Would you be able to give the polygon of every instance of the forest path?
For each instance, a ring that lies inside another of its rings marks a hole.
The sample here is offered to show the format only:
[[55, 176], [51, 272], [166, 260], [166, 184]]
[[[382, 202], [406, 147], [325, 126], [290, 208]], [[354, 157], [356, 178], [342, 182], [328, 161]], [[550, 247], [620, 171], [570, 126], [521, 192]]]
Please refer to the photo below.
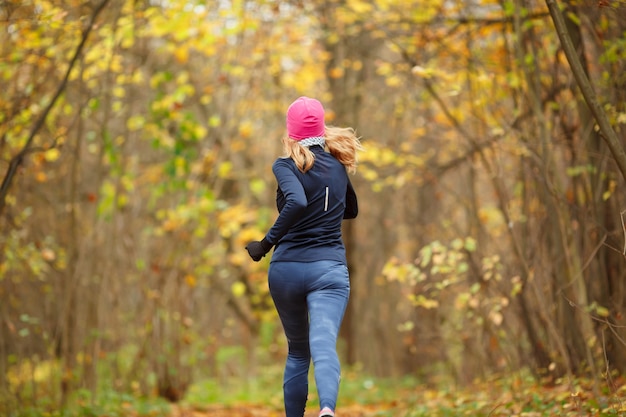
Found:
[[[191, 409], [179, 406], [172, 406], [172, 417], [285, 417], [282, 411], [267, 407], [258, 405], [253, 405], [243, 404], [236, 406], [211, 406], [200, 409]], [[341, 417], [365, 417], [374, 416], [379, 410], [389, 409], [389, 405], [384, 405], [380, 407], [373, 405], [364, 406], [362, 405], [350, 405], [341, 407]], [[304, 417], [317, 417], [319, 410], [311, 410], [306, 412]]]

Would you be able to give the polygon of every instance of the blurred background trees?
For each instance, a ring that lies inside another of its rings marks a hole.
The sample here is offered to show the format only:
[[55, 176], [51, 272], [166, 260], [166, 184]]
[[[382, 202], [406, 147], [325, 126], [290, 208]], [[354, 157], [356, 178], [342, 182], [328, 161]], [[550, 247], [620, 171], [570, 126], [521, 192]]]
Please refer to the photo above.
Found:
[[[411, 0], [219, 1], [7, 1], [0, 3], [0, 179], [0, 402], [11, 408], [44, 394], [63, 404], [79, 388], [98, 396], [99, 380], [111, 381], [116, 390], [180, 399], [191, 382], [201, 377], [254, 376], [264, 364], [283, 360], [286, 346], [266, 286], [267, 261], [251, 263], [244, 249], [246, 241], [262, 237], [275, 217], [272, 161], [280, 155], [286, 106], [299, 95], [317, 96], [327, 107], [327, 123], [357, 128], [365, 148], [354, 183], [360, 199], [360, 216], [345, 225], [353, 292], [342, 334], [341, 349], [346, 361], [378, 376], [418, 374], [428, 381], [452, 380], [463, 383], [492, 374], [527, 369], [540, 379], [585, 374], [602, 380], [625, 371], [626, 184], [568, 66], [545, 3], [528, 0], [452, 2]], [[583, 66], [622, 146], [626, 143], [626, 5], [621, 1], [559, 2]]]

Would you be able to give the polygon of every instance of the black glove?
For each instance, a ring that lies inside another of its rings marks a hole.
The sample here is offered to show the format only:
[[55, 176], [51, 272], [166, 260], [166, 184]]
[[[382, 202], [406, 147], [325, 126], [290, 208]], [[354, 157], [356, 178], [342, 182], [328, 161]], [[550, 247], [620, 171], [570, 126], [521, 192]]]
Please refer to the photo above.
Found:
[[246, 249], [252, 259], [256, 262], [260, 261], [271, 249], [274, 246], [264, 238], [260, 241], [255, 241], [251, 242], [246, 245]]

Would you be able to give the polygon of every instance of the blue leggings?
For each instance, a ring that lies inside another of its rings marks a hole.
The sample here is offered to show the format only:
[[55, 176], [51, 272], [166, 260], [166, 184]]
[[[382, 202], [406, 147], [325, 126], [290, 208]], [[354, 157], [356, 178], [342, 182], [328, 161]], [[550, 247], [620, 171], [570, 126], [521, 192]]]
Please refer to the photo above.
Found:
[[340, 365], [336, 349], [337, 336], [348, 301], [350, 289], [348, 270], [345, 264], [335, 261], [318, 261], [314, 262], [272, 262], [268, 274], [270, 292], [283, 326], [289, 348], [284, 375], [284, 398], [286, 417], [303, 417], [308, 395], [308, 375], [311, 359], [313, 360], [315, 379], [321, 408], [326, 407], [335, 410], [338, 393], [340, 376]]

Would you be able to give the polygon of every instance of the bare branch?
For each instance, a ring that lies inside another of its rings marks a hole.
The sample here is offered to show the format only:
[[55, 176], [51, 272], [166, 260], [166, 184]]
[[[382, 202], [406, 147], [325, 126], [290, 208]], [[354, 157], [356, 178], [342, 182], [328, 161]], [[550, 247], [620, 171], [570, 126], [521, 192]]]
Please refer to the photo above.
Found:
[[37, 132], [41, 129], [45, 122], [48, 115], [67, 86], [70, 74], [79, 58], [86, 43], [90, 33], [100, 12], [105, 8], [109, 0], [103, 0], [93, 11], [90, 22], [83, 31], [80, 41], [69, 64], [64, 77], [50, 101], [48, 105], [35, 122], [30, 132], [26, 142], [18, 154], [14, 156], [11, 160], [7, 171], [0, 187], [0, 216], [3, 212], [6, 204], [6, 199], [9, 189], [17, 170], [22, 164], [31, 147]]
[[626, 227], [624, 224], [624, 214], [626, 214], [626, 210], [623, 210], [620, 214], [620, 218], [622, 221], [622, 230], [624, 233], [624, 250], [622, 253], [622, 255], [626, 256]]
[[625, 181], [626, 179], [626, 152], [620, 140], [611, 125], [605, 111], [598, 101], [592, 86], [581, 63], [566, 26], [565, 20], [561, 11], [555, 0], [546, 0], [553, 21], [562, 46], [575, 78], [584, 98], [600, 129], [603, 138], [610, 150]]

